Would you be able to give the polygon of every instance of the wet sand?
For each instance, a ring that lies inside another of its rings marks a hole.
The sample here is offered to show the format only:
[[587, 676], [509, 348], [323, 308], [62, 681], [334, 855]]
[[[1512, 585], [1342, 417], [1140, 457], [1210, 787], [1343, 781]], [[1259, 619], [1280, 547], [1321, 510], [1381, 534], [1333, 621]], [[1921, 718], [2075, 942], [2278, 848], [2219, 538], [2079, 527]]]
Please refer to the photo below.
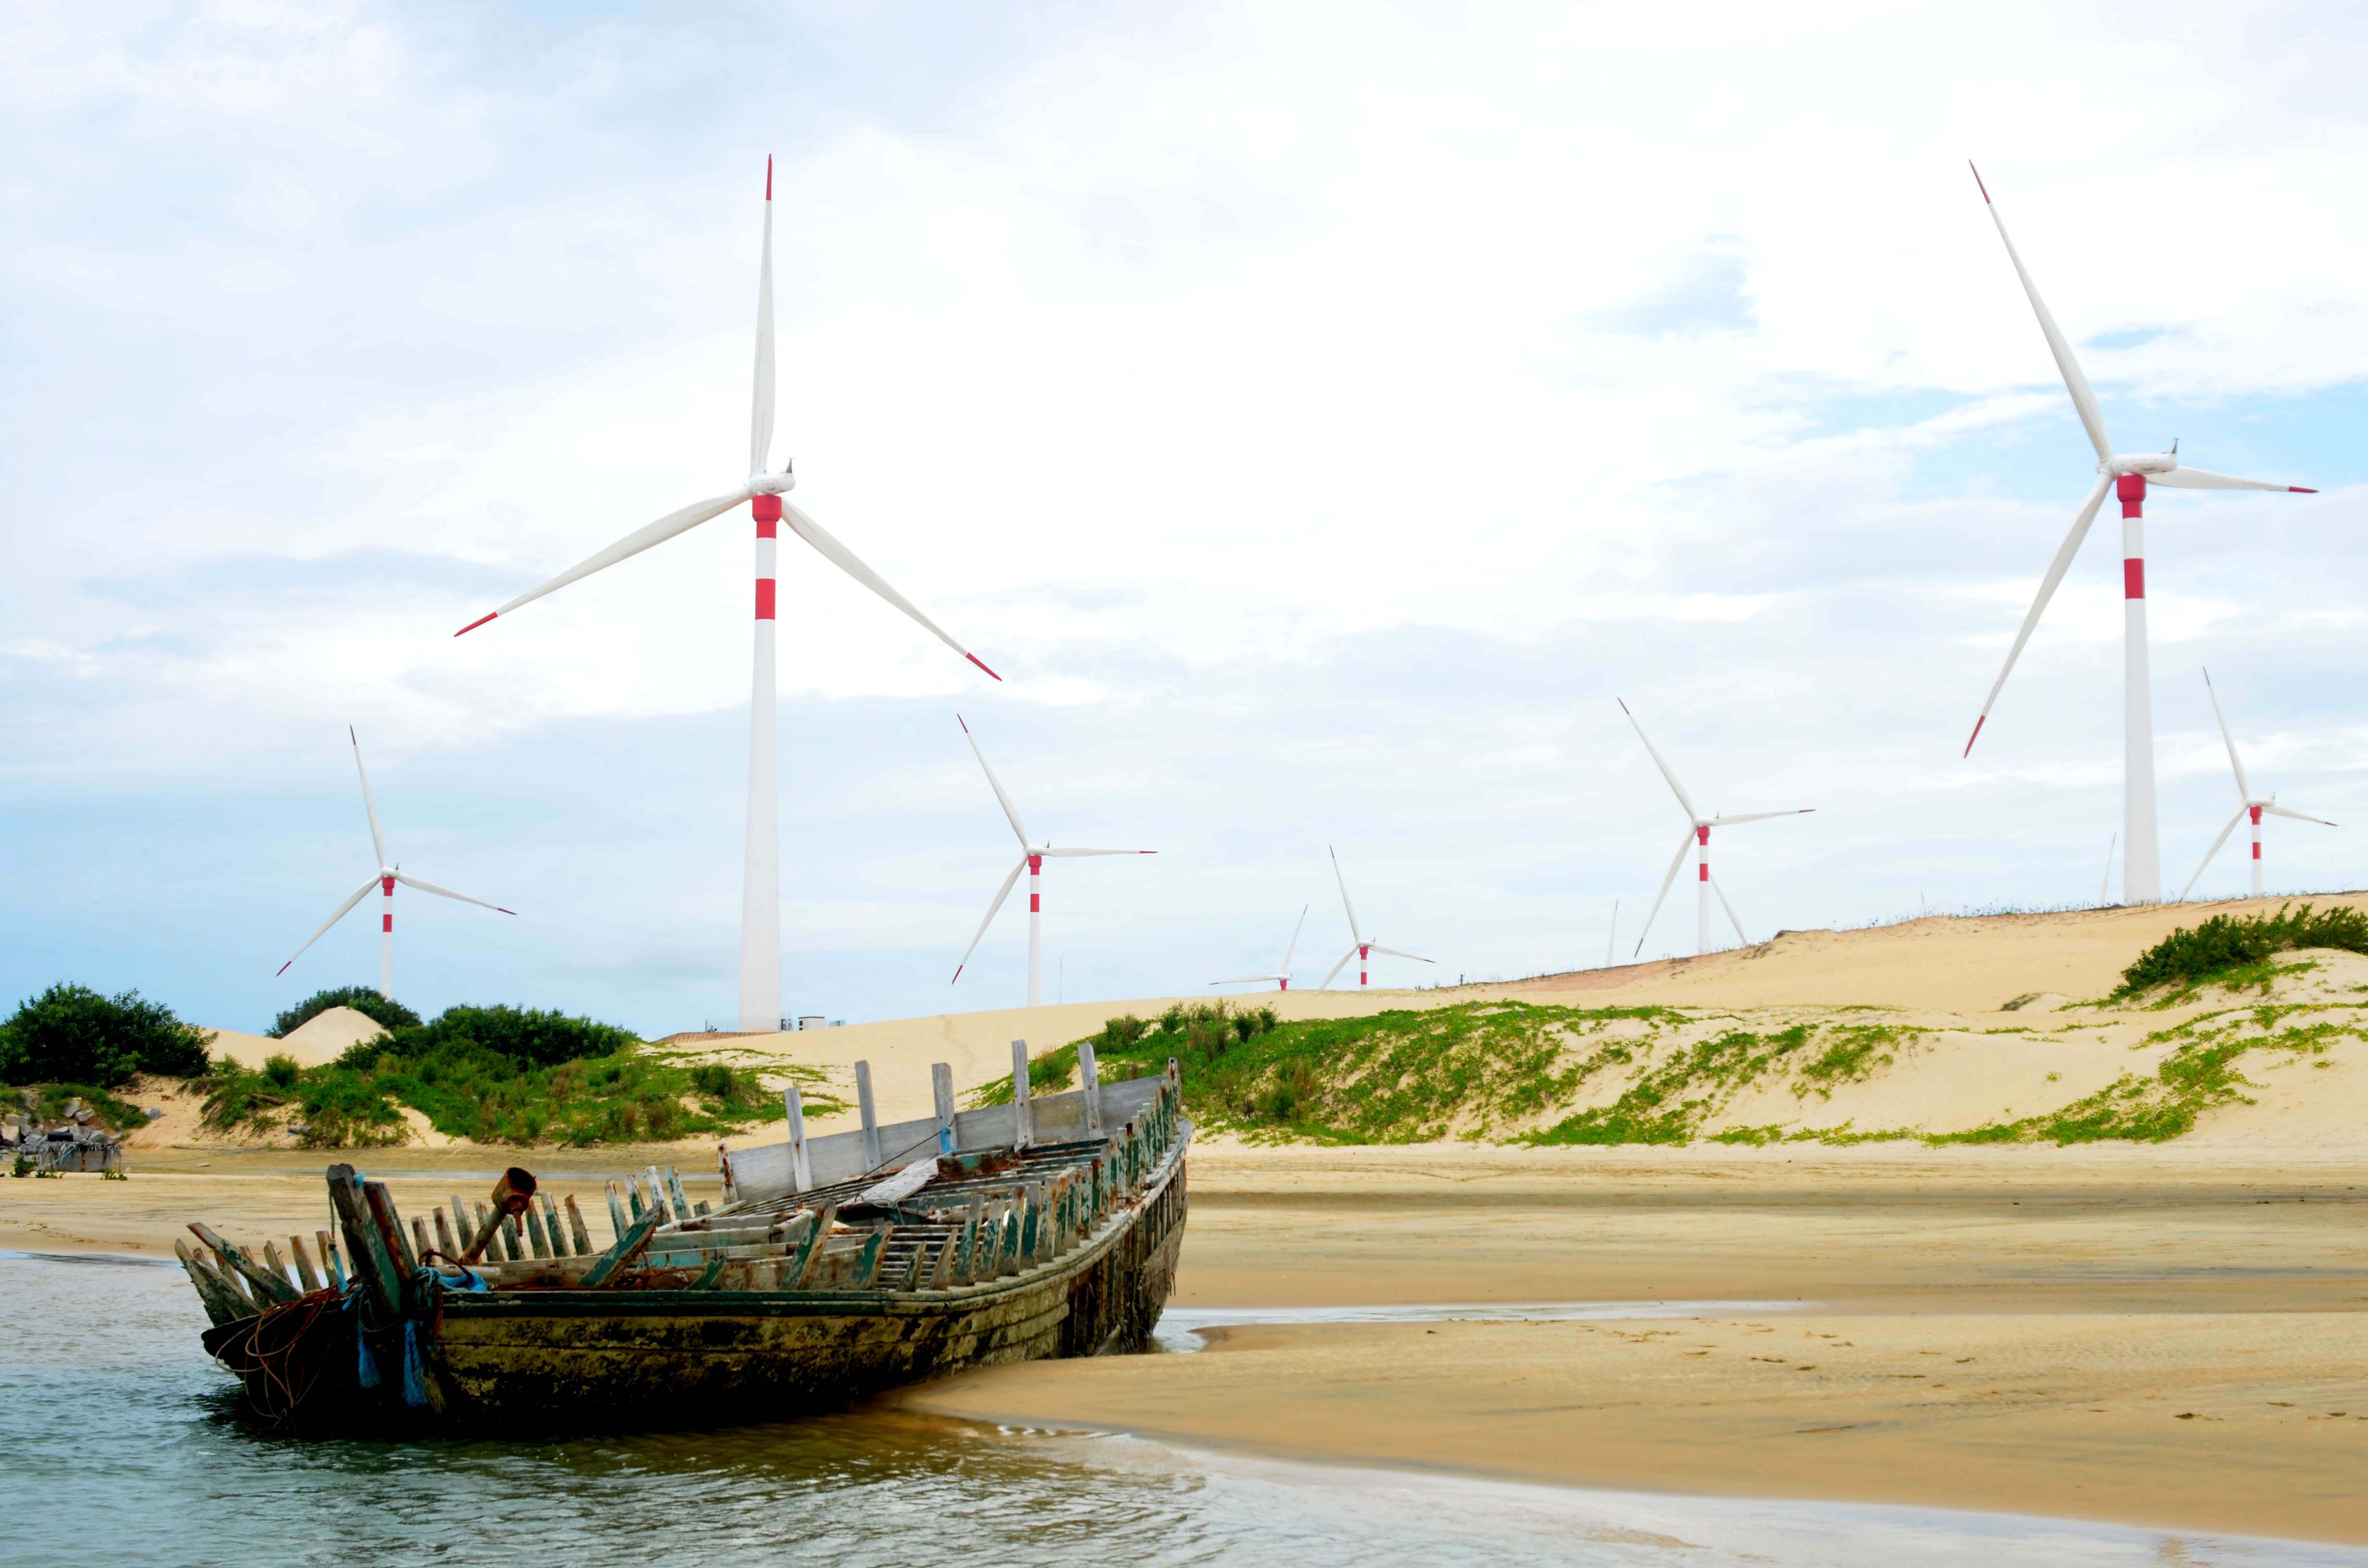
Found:
[[[1207, 1353], [1020, 1365], [906, 1392], [898, 1402], [919, 1411], [1042, 1426], [1092, 1426], [1306, 1460], [1432, 1467], [1573, 1485], [1918, 1504], [2368, 1543], [2368, 1165], [2352, 1155], [2211, 1147], [1724, 1149], [1249, 1148], [1210, 1142], [1192, 1157], [1192, 1213], [1177, 1302], [1195, 1307], [1696, 1300], [1799, 1301], [1798, 1309], [1672, 1320], [1269, 1325], [1213, 1331]], [[318, 1153], [149, 1153], [130, 1182], [12, 1180], [0, 1188], [0, 1247], [167, 1254], [187, 1219], [203, 1218], [234, 1237], [309, 1233], [325, 1221]], [[503, 1158], [493, 1151], [395, 1150], [366, 1158], [406, 1210], [452, 1193], [478, 1197]], [[598, 1177], [681, 1152], [655, 1149], [533, 1157], [555, 1192], [578, 1192], [598, 1235], [607, 1234]]]
[[1989, 1151], [1500, 1151], [1479, 1149], [1206, 1152], [1198, 1155], [1179, 1304], [1254, 1306], [1691, 1299], [1800, 1301], [1800, 1308], [1672, 1321], [1270, 1325], [1212, 1331], [1206, 1354], [1006, 1367], [905, 1393], [904, 1402], [928, 1411], [1042, 1426], [1095, 1426], [1309, 1460], [1435, 1467], [1564, 1484], [1929, 1505], [2368, 1543], [2368, 1165], [2257, 1162], [2173, 1147]]

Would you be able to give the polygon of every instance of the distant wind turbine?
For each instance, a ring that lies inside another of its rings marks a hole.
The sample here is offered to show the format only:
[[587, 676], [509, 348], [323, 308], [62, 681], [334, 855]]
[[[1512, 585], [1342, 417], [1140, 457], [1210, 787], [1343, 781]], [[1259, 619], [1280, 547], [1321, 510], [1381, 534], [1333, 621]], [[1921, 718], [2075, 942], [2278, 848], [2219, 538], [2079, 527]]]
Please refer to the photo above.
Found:
[[2109, 836], [2108, 853], [2105, 858], [2103, 874], [2100, 882], [2100, 907], [2107, 905], [2110, 901], [2110, 881], [2114, 850], [2118, 841], [2118, 830]]
[[1615, 899], [1611, 920], [1611, 927], [1607, 937], [1606, 959], [1604, 967], [1609, 968], [1613, 966], [1616, 942], [1618, 908], [1620, 901]]
[[1748, 946], [1749, 940], [1722, 889], [1717, 889], [1710, 872], [1708, 848], [1712, 828], [1793, 814], [1808, 814], [1814, 808], [1706, 817], [1698, 812], [1674, 773], [1642, 730], [1640, 724], [1622, 700], [1619, 703], [1689, 819], [1689, 829], [1672, 860], [1635, 948], [1638, 953], [1685, 858], [1689, 843], [1699, 847], [1698, 900], [1698, 953], [1711, 952], [1710, 899], [1713, 891], [1734, 926], [1739, 941]]
[[757, 301], [748, 477], [726, 494], [694, 503], [643, 528], [454, 633], [460, 636], [550, 593], [645, 551], [747, 502], [756, 524], [752, 708], [740, 951], [739, 1029], [771, 1032], [780, 1028], [780, 920], [776, 675], [776, 545], [781, 523], [827, 560], [894, 607], [994, 678], [1000, 677], [880, 577], [815, 521], [782, 498], [796, 483], [788, 460], [779, 474], [766, 472], [775, 423], [775, 342], [771, 278], [772, 163], [768, 158]]
[[2180, 897], [2182, 903], [2239, 822], [2249, 815], [2251, 825], [2251, 895], [2256, 898], [2263, 896], [2261, 823], [2264, 813], [2332, 826], [2338, 825], [2275, 804], [2273, 798], [2260, 798], [2253, 796], [2206, 669], [2203, 676], [2224, 739], [2240, 797], [2240, 808], [2224, 827]]
[[398, 881], [420, 891], [514, 915], [514, 912], [402, 873], [389, 858], [353, 729], [349, 725], [349, 741], [352, 744], [379, 871], [348, 897], [276, 973], [282, 976], [294, 961], [360, 902], [375, 885], [382, 892], [381, 996], [392, 999], [393, 891]]
[[961, 973], [1023, 870], [1029, 874], [1029, 946], [1026, 1006], [1033, 1007], [1041, 1005], [1041, 872], [1043, 858], [1156, 854], [1152, 850], [1055, 847], [1032, 844], [1014, 805], [987, 762], [964, 720], [956, 716], [1020, 846], [1022, 856], [998, 890], [973, 941], [959, 962], [951, 983], [958, 983]]
[[1327, 845], [1327, 854], [1331, 855], [1339, 888], [1354, 940], [1353, 945], [1326, 975], [1319, 989], [1327, 989], [1352, 956], [1360, 961], [1359, 986], [1363, 987], [1369, 983], [1368, 963], [1371, 955], [1375, 952], [1429, 964], [1433, 960], [1385, 947], [1364, 938], [1345, 885], [1345, 878], [1341, 872], [1336, 853]]
[[2253, 490], [2316, 494], [2307, 488], [2235, 477], [2180, 466], [2173, 447], [2165, 453], [2117, 454], [2109, 439], [2096, 398], [2058, 325], [2041, 299], [1975, 170], [1975, 178], [2082, 425], [2097, 453], [2097, 479], [2044, 576], [1966, 744], [1968, 756], [2006, 680], [2092, 524], [2110, 487], [2122, 504], [2124, 603], [2124, 809], [2123, 834], [2131, 842], [2123, 854], [2125, 904], [2157, 903], [2161, 898], [2146, 597], [2142, 506], [2148, 485], [2210, 490]]
[[1302, 915], [1296, 924], [1289, 945], [1277, 972], [1234, 978], [1209, 983], [1212, 986], [1238, 983], [1254, 983], [1270, 981], [1277, 983], [1280, 990], [1289, 990], [1292, 959], [1309, 905], [1304, 905]]

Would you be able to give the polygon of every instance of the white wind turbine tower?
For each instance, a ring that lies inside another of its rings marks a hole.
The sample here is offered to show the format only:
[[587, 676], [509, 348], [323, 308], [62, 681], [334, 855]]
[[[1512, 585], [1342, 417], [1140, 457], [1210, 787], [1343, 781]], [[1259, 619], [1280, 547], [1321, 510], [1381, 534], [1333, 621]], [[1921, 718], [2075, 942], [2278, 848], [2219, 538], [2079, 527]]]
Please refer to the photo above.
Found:
[[1352, 956], [1360, 960], [1359, 986], [1364, 988], [1369, 983], [1369, 961], [1371, 954], [1377, 953], [1429, 963], [1433, 960], [1385, 947], [1364, 938], [1345, 885], [1345, 878], [1339, 867], [1336, 852], [1327, 846], [1327, 853], [1331, 856], [1354, 942], [1320, 984], [1319, 989], [1328, 989], [1333, 980]]
[[533, 600], [666, 540], [747, 501], [756, 527], [752, 702], [740, 961], [739, 1027], [742, 1031], [774, 1031], [780, 1024], [780, 875], [776, 673], [776, 543], [781, 523], [837, 567], [890, 603], [994, 678], [1001, 677], [939, 628], [807, 515], [782, 498], [796, 483], [789, 463], [778, 473], [766, 472], [774, 426], [775, 384], [771, 267], [772, 165], [768, 156], [758, 287], [748, 477], [726, 494], [694, 503], [643, 528], [456, 632], [460, 636]]
[[379, 990], [382, 997], [392, 998], [393, 896], [397, 881], [420, 891], [515, 915], [514, 912], [402, 873], [389, 858], [359, 754], [358, 738], [350, 725], [349, 732], [379, 871], [352, 893], [297, 950], [274, 976], [282, 975], [294, 961], [362, 900], [374, 885], [381, 890], [381, 968]]
[[1276, 972], [1233, 978], [1208, 983], [1212, 985], [1275, 982], [1281, 992], [1289, 989], [1292, 959], [1309, 905], [1304, 905], [1302, 915], [1296, 924], [1285, 954]]
[[2274, 799], [2253, 796], [2206, 669], [2203, 676], [2224, 739], [2240, 798], [2240, 808], [2224, 827], [2180, 897], [2182, 903], [2239, 822], [2249, 815], [2251, 825], [2251, 895], [2258, 899], [2264, 895], [2261, 847], [2261, 824], [2264, 813], [2332, 826], [2338, 825], [2275, 804]]
[[956, 716], [1020, 846], [1021, 857], [998, 890], [973, 941], [960, 961], [950, 983], [955, 983], [1023, 870], [1029, 874], [1029, 948], [1026, 1005], [1032, 1008], [1042, 1004], [1041, 968], [1041, 876], [1043, 858], [1157, 854], [1152, 850], [1061, 847], [1032, 844], [1015, 807], [960, 715]]
[[1968, 756], [2007, 678], [2087, 534], [2110, 487], [2122, 504], [2124, 604], [2125, 745], [2123, 862], [2125, 904], [2160, 903], [2160, 876], [2146, 604], [2143, 503], [2148, 485], [2204, 490], [2253, 490], [2316, 494], [2304, 487], [2238, 478], [2180, 466], [2175, 451], [2136, 455], [2116, 454], [2107, 435], [2096, 396], [2019, 256], [1975, 170], [1975, 179], [2097, 457], [2097, 479], [2048, 569], [1964, 748]]
[[1712, 828], [1793, 814], [1808, 814], [1814, 808], [1705, 817], [1696, 809], [1672, 770], [1655, 747], [1622, 699], [1619, 703], [1688, 817], [1689, 827], [1671, 863], [1635, 946], [1638, 954], [1681, 866], [1690, 844], [1698, 847], [1698, 953], [1712, 951], [1710, 902], [1713, 890], [1735, 928], [1739, 941], [1748, 946], [1749, 940], [1723, 890], [1716, 887], [1709, 868], [1708, 848]]

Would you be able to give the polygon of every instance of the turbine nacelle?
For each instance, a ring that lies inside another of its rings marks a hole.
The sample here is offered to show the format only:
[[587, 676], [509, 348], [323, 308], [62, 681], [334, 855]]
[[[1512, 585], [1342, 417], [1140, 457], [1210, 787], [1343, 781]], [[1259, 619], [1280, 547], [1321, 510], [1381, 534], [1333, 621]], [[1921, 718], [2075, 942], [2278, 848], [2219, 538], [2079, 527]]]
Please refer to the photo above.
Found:
[[2117, 477], [2126, 474], [2152, 476], [2171, 472], [2180, 466], [2175, 453], [2161, 453], [2129, 455], [2117, 454], [2099, 465], [2099, 472]]
[[780, 473], [753, 473], [748, 479], [745, 488], [748, 498], [762, 494], [780, 494], [794, 489], [796, 484], [794, 474], [786, 468]]

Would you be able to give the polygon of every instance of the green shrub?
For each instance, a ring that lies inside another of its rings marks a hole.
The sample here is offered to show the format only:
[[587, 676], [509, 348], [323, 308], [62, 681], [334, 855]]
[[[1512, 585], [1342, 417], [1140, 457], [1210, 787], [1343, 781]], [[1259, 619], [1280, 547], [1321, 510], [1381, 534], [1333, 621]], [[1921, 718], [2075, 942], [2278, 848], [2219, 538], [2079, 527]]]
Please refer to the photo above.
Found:
[[[470, 1044], [518, 1061], [548, 1067], [572, 1061], [611, 1055], [639, 1042], [632, 1031], [558, 1012], [502, 1006], [450, 1006], [423, 1028], [393, 1031], [398, 1048], [407, 1054], [452, 1044]], [[379, 1040], [355, 1048], [360, 1051], [381, 1049], [386, 1043]]]
[[300, 1065], [293, 1057], [281, 1053], [275, 1053], [267, 1057], [262, 1069], [263, 1076], [278, 1088], [284, 1090], [294, 1088], [301, 1070]]
[[2278, 952], [2311, 948], [2336, 949], [2368, 954], [2368, 914], [2357, 908], [2339, 907], [2317, 914], [2309, 903], [2296, 908], [2283, 905], [2276, 915], [2244, 917], [2214, 915], [2192, 931], [2182, 926], [2145, 952], [2124, 971], [2118, 998], [2169, 983], [2197, 984], [2260, 964]]
[[[1073, 1042], [1031, 1059], [1028, 1066], [1031, 1096], [1064, 1092], [1072, 1086], [1078, 1074], [1078, 1045]], [[966, 1098], [972, 1108], [1011, 1104], [1013, 1099], [1013, 1077], [1008, 1074], [970, 1090]]]
[[183, 1023], [165, 1005], [142, 999], [135, 989], [109, 998], [81, 985], [59, 983], [23, 1004], [0, 1029], [0, 1083], [86, 1083], [108, 1088], [119, 1087], [138, 1072], [181, 1077], [201, 1076], [208, 1071], [205, 1032]]
[[374, 987], [358, 985], [324, 990], [279, 1015], [267, 1033], [269, 1038], [282, 1039], [315, 1016], [340, 1006], [362, 1013], [390, 1030], [420, 1027], [423, 1021], [416, 1012], [400, 1003], [381, 996]]

